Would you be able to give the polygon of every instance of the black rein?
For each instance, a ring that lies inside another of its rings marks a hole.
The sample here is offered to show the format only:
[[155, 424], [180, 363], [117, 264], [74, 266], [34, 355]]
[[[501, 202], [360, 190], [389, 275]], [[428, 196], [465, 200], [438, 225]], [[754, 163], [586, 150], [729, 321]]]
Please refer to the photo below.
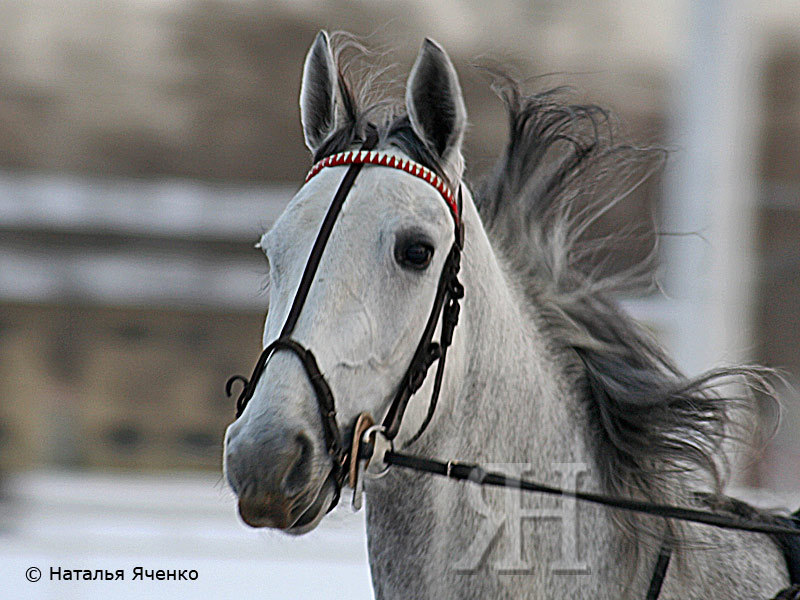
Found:
[[527, 491], [566, 497], [619, 509], [661, 517], [701, 523], [722, 528], [777, 535], [800, 535], [800, 530], [791, 527], [730, 516], [702, 510], [647, 502], [633, 499], [608, 496], [597, 493], [563, 489], [482, 469], [479, 465], [454, 461], [445, 462], [388, 450], [383, 457], [386, 464], [442, 476], [457, 480], [464, 480], [487, 486], [515, 488]]

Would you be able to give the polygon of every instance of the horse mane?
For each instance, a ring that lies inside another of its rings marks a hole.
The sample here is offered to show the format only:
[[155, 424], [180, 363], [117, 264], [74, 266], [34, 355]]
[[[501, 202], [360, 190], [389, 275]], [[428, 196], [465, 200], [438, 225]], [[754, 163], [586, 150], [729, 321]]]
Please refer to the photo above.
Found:
[[[476, 188], [475, 202], [493, 245], [505, 258], [551, 343], [563, 354], [586, 412], [594, 460], [606, 493], [664, 503], [686, 503], [690, 495], [686, 481], [709, 487], [713, 495], [719, 497], [729, 475], [724, 446], [728, 440], [744, 438], [736, 424], [755, 409], [752, 389], [769, 390], [767, 369], [742, 366], [715, 369], [693, 378], [685, 376], [646, 329], [619, 309], [613, 294], [652, 286], [657, 244], [642, 262], [619, 273], [605, 274], [586, 258], [608, 250], [623, 236], [587, 239], [587, 230], [612, 207], [635, 191], [664, 161], [665, 151], [659, 148], [641, 147], [615, 141], [608, 113], [594, 105], [572, 105], [565, 101], [566, 90], [559, 88], [525, 96], [516, 81], [495, 72], [494, 89], [504, 103], [508, 114], [509, 134], [507, 145], [490, 173]], [[651, 539], [671, 538], [676, 545], [684, 538], [675, 523], [667, 522], [667, 530], [652, 527], [655, 521], [614, 510], [614, 519], [633, 540], [646, 532]]]
[[[755, 408], [751, 389], [769, 390], [767, 369], [746, 366], [715, 369], [693, 378], [683, 375], [650, 333], [618, 307], [613, 295], [651, 284], [657, 246], [637, 265], [611, 275], [592, 265], [597, 252], [608, 253], [620, 236], [587, 240], [590, 227], [616, 204], [630, 196], [665, 161], [665, 150], [616, 142], [609, 113], [597, 106], [569, 104], [564, 87], [525, 96], [517, 82], [497, 71], [493, 88], [505, 104], [510, 129], [506, 146], [491, 172], [474, 186], [476, 206], [495, 250], [503, 257], [555, 351], [563, 356], [587, 415], [590, 443], [605, 492], [663, 503], [691, 503], [687, 476], [711, 489], [711, 498], [721, 495], [728, 473], [723, 444], [736, 436], [736, 417]], [[382, 144], [395, 145], [413, 159], [445, 177], [436, 157], [414, 133], [401, 103], [383, 99], [375, 80], [384, 70], [371, 68], [364, 59], [371, 54], [350, 35], [338, 33], [331, 36], [341, 96], [340, 124], [315, 153], [314, 160], [351, 148], [364, 138], [369, 123], [377, 126]], [[680, 544], [683, 538], [678, 525], [640, 517], [624, 511], [612, 511], [615, 521], [633, 541], [646, 537]], [[735, 395], [727, 383], [744, 381], [747, 394]]]

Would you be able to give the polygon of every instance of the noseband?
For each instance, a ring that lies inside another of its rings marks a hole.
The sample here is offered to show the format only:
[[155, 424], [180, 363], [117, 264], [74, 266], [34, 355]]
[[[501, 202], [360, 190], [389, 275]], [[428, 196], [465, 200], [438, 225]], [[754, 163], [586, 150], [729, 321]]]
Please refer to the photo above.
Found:
[[[328, 209], [313, 246], [288, 315], [278, 338], [263, 350], [249, 379], [239, 375], [231, 377], [226, 384], [226, 394], [231, 397], [233, 383], [240, 380], [244, 385], [237, 400], [237, 418], [241, 415], [253, 395], [259, 379], [272, 355], [279, 350], [287, 350], [294, 353], [301, 361], [317, 398], [327, 450], [332, 459], [333, 466], [331, 476], [335, 484], [335, 496], [328, 511], [336, 505], [351, 461], [355, 460], [343, 442], [342, 435], [337, 423], [334, 395], [319, 368], [313, 352], [291, 337], [338, 215], [363, 166], [370, 164], [398, 169], [422, 179], [437, 189], [449, 207], [454, 220], [455, 238], [445, 261], [439, 280], [433, 307], [418, 345], [380, 427], [386, 439], [393, 440], [397, 434], [410, 399], [421, 386], [431, 365], [438, 360], [434, 386], [427, 414], [419, 430], [408, 440], [407, 445], [419, 438], [432, 419], [441, 386], [447, 349], [451, 342], [459, 314], [459, 301], [463, 296], [463, 288], [457, 278], [463, 241], [460, 188], [457, 200], [446, 182], [430, 170], [415, 162], [385, 153], [373, 151], [378, 141], [378, 134], [374, 127], [370, 127], [365, 141], [360, 150], [341, 153], [327, 157], [314, 165], [306, 178], [307, 182], [325, 167], [349, 165]], [[440, 342], [431, 341], [441, 315], [442, 321]]]

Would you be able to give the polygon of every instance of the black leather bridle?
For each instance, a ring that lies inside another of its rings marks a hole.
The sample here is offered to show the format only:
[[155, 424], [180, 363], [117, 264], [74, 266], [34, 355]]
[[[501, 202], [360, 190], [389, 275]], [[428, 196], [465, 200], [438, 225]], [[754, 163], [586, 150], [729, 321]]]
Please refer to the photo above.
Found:
[[[244, 385], [237, 400], [237, 418], [241, 415], [253, 395], [259, 379], [272, 355], [279, 350], [287, 350], [294, 353], [301, 361], [317, 398], [327, 450], [333, 461], [331, 477], [335, 485], [335, 494], [329, 510], [337, 504], [352, 458], [344, 442], [337, 422], [334, 396], [311, 351], [291, 337], [309, 292], [323, 253], [341, 209], [365, 162], [350, 162], [325, 216], [313, 246], [288, 315], [278, 338], [263, 350], [249, 379], [239, 375], [231, 377], [226, 384], [226, 394], [231, 397], [233, 383], [240, 380]], [[410, 399], [423, 383], [431, 365], [438, 360], [434, 386], [427, 414], [420, 428], [409, 440], [406, 445], [418, 439], [429, 424], [434, 414], [443, 376], [446, 355], [459, 315], [459, 301], [463, 296], [463, 288], [458, 279], [461, 252], [463, 245], [463, 228], [460, 217], [461, 199], [459, 189], [457, 213], [452, 210], [455, 234], [454, 241], [447, 256], [440, 276], [432, 309], [419, 342], [382, 423], [382, 434], [388, 440], [393, 440], [397, 435]], [[375, 127], [370, 126], [360, 152], [367, 152], [374, 149], [379, 139]], [[433, 341], [434, 332], [441, 317], [442, 321], [441, 336], [438, 343]]]

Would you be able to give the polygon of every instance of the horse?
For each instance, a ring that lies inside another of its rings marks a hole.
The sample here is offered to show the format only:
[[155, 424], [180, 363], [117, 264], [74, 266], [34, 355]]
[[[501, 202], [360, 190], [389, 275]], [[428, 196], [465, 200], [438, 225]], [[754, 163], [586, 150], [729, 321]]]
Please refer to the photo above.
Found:
[[[392, 443], [424, 456], [456, 457], [624, 497], [733, 512], [751, 510], [721, 494], [727, 474], [725, 452], [739, 425], [752, 428], [751, 396], [728, 384], [739, 377], [755, 386], [765, 378], [764, 370], [746, 367], [720, 368], [694, 378], [683, 375], [647, 330], [618, 308], [614, 293], [646, 272], [653, 264], [612, 274], [587, 266], [586, 256], [615, 242], [585, 238], [592, 223], [645, 179], [661, 151], [615, 141], [603, 108], [569, 103], [560, 87], [529, 95], [510, 77], [495, 73], [494, 87], [506, 106], [510, 128], [506, 146], [488, 176], [468, 186], [462, 149], [468, 119], [457, 72], [443, 47], [426, 38], [407, 78], [404, 103], [375, 99], [376, 80], [344, 58], [353, 41], [320, 31], [307, 54], [302, 75], [300, 114], [304, 138], [316, 166], [280, 217], [258, 243], [269, 264], [268, 305], [261, 357], [240, 398], [240, 413], [224, 434], [223, 469], [245, 523], [298, 536], [314, 529], [339, 499], [339, 488], [360, 455], [342, 450], [360, 442], [351, 425], [362, 415], [395, 415]], [[772, 596], [789, 583], [786, 564], [776, 542], [765, 534], [724, 530], [569, 501], [524, 497], [516, 490], [489, 490], [393, 468], [360, 482], [366, 496], [367, 546], [376, 598], [574, 598], [751, 599]], [[436, 361], [444, 365], [445, 341], [429, 342], [446, 324], [436, 311], [459, 302], [452, 286], [442, 285], [447, 271], [464, 288], [445, 366], [434, 377], [426, 369]], [[409, 383], [421, 347], [436, 349]], [[661, 563], [665, 546], [675, 555], [668, 568]], [[659, 592], [652, 594], [654, 571], [660, 571]], [[457, 248], [463, 260], [452, 265]]]

